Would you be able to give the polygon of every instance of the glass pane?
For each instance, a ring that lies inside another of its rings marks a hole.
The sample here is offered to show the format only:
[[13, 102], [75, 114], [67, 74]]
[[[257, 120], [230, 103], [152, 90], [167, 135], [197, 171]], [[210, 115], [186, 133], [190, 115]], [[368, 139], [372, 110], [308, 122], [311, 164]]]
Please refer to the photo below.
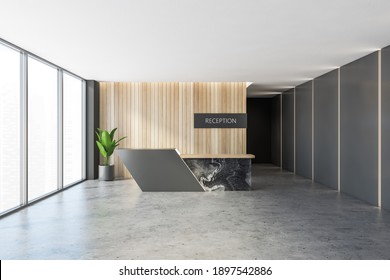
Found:
[[28, 196], [29, 200], [34, 199], [57, 189], [57, 121], [58, 117], [57, 110], [57, 70], [32, 58], [29, 57], [28, 62]]
[[1, 133], [0, 144], [0, 213], [9, 209], [20, 205], [20, 53], [12, 49], [0, 44], [0, 129]]
[[64, 169], [63, 174], [64, 186], [66, 186], [82, 179], [82, 120], [83, 122], [82, 113], [82, 81], [67, 74], [64, 74], [63, 79], [63, 127], [64, 131], [63, 136], [63, 167]]

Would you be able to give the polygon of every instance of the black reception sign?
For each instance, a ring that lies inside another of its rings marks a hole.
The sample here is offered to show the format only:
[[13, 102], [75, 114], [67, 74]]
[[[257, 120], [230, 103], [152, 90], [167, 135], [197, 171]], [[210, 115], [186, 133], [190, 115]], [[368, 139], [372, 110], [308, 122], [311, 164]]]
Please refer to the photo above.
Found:
[[215, 114], [196, 113], [194, 116], [194, 128], [247, 128], [247, 114]]

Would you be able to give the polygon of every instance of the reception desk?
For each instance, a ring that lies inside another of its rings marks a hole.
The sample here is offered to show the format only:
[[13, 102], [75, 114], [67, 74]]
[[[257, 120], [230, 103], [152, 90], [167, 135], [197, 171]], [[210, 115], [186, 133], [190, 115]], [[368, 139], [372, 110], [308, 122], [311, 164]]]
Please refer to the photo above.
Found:
[[246, 191], [251, 189], [251, 160], [255, 156], [244, 154], [181, 154], [175, 149], [117, 149], [117, 153], [141, 189], [148, 192], [165, 191]]
[[255, 156], [251, 154], [180, 154], [181, 157], [204, 188], [209, 191], [246, 191], [251, 189], [251, 159], [255, 158]]

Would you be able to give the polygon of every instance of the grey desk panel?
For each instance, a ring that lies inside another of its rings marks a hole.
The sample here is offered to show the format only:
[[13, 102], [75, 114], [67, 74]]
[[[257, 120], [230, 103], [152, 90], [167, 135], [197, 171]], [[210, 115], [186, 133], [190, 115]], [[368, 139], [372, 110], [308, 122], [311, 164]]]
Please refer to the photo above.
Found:
[[146, 192], [162, 192], [179, 191], [188, 192], [195, 191], [202, 192], [204, 190], [193, 174], [185, 163], [174, 149], [159, 150], [157, 149], [118, 149], [116, 152], [141, 189]]

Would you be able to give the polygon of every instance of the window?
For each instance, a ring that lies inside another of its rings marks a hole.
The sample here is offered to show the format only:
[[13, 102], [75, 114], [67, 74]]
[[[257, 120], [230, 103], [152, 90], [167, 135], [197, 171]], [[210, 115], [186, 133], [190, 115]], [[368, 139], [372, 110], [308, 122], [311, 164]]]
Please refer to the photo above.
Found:
[[0, 216], [12, 210], [26, 205], [35, 200], [85, 179], [85, 136], [85, 81], [73, 75], [60, 68], [0, 39], [0, 204]]
[[20, 172], [20, 159], [21, 155], [20, 150], [21, 146], [20, 141], [20, 77], [20, 52], [14, 50], [0, 43], [0, 129], [1, 133], [0, 144], [0, 213], [20, 205], [20, 191], [21, 187]]
[[29, 201], [53, 191], [58, 188], [58, 118], [57, 69], [56, 69], [33, 58], [29, 57], [28, 62], [28, 197]]
[[83, 129], [82, 125], [83, 121], [83, 84], [81, 80], [68, 74], [64, 73], [63, 78], [63, 170], [63, 182], [64, 186], [68, 186], [68, 185], [83, 179], [82, 168], [83, 156], [82, 158], [83, 140]]

